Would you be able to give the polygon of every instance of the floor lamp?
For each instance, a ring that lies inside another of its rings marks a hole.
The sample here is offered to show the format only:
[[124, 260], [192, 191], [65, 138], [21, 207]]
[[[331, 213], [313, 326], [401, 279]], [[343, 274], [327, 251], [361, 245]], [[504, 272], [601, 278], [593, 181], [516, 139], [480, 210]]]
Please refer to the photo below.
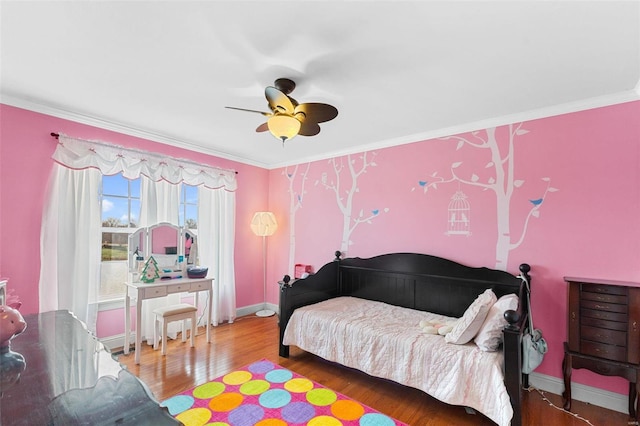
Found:
[[261, 236], [263, 240], [263, 291], [264, 309], [257, 312], [256, 315], [260, 317], [266, 317], [274, 315], [274, 311], [267, 309], [266, 292], [267, 279], [266, 266], [266, 237], [273, 235], [277, 228], [277, 223], [274, 214], [271, 212], [256, 212], [251, 222], [251, 229], [257, 236]]

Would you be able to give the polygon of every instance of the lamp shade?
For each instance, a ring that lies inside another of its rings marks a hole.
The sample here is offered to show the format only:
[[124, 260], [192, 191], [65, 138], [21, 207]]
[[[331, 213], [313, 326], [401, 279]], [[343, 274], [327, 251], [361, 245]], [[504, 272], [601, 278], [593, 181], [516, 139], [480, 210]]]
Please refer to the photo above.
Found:
[[291, 116], [283, 114], [278, 114], [270, 117], [267, 122], [268, 129], [275, 137], [284, 141], [291, 139], [297, 135], [301, 127], [301, 122], [297, 119]]
[[277, 229], [277, 223], [274, 214], [271, 212], [256, 212], [253, 217], [251, 223], [251, 228], [254, 233], [258, 236], [270, 236], [274, 234]]

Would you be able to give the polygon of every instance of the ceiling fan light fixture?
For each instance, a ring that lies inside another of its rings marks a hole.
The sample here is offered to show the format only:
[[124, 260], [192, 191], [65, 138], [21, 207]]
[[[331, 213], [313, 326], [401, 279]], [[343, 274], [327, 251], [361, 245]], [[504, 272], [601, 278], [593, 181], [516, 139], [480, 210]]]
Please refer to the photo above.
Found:
[[293, 138], [299, 133], [301, 126], [301, 122], [297, 119], [289, 115], [281, 114], [270, 116], [267, 121], [267, 125], [269, 130], [275, 137], [284, 142]]

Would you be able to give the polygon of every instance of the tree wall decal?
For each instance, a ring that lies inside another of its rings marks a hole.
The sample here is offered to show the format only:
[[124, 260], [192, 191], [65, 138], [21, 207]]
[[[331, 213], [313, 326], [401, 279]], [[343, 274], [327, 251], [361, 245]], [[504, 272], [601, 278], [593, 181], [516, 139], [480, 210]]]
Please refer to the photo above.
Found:
[[438, 176], [438, 172], [434, 172], [429, 180], [422, 180], [418, 182], [424, 193], [430, 188], [436, 189], [440, 185], [454, 182], [461, 184], [478, 187], [492, 191], [496, 195], [497, 213], [496, 269], [506, 270], [510, 251], [520, 246], [524, 240], [532, 217], [538, 218], [540, 214], [540, 209], [549, 193], [558, 191], [550, 185], [551, 179], [547, 177], [540, 178], [546, 183], [546, 188], [538, 198], [528, 200], [531, 205], [525, 218], [521, 234], [514, 238], [511, 233], [511, 202], [514, 192], [524, 184], [524, 180], [515, 179], [515, 142], [517, 137], [530, 132], [522, 128], [523, 123], [509, 125], [505, 152], [501, 153], [496, 134], [496, 127], [490, 128], [483, 131], [476, 131], [471, 133], [471, 137], [459, 136], [450, 136], [441, 139], [458, 141], [456, 151], [465, 146], [488, 151], [491, 160], [485, 165], [485, 169], [492, 169], [494, 173], [485, 181], [481, 181], [479, 176], [473, 173], [467, 178], [458, 175], [455, 170], [462, 166], [462, 162], [455, 162], [450, 166], [450, 177]]
[[[376, 208], [372, 209], [365, 215], [364, 209], [361, 209], [356, 217], [353, 217], [354, 201], [355, 195], [359, 192], [358, 179], [365, 173], [369, 167], [375, 167], [376, 163], [373, 160], [378, 153], [371, 152], [369, 158], [367, 158], [369, 153], [366, 152], [358, 156], [359, 163], [359, 168], [356, 164], [356, 160], [349, 155], [345, 157], [335, 158], [328, 160], [335, 175], [335, 180], [327, 181], [327, 174], [324, 172], [320, 181], [316, 181], [316, 185], [321, 184], [325, 189], [332, 190], [336, 197], [337, 204], [343, 216], [343, 220], [341, 246], [340, 250], [344, 255], [348, 250], [349, 246], [353, 243], [350, 239], [352, 232], [362, 223], [372, 224], [372, 220], [380, 214], [380, 209]], [[349, 173], [347, 177], [342, 175], [345, 170]], [[385, 207], [382, 211], [386, 213], [390, 210]]]
[[[289, 274], [293, 275], [295, 266], [295, 245], [296, 237], [295, 232], [296, 216], [296, 212], [302, 207], [303, 199], [306, 193], [305, 185], [310, 167], [310, 163], [307, 163], [305, 170], [298, 170], [305, 166], [295, 165], [291, 171], [286, 167], [283, 173], [288, 180], [289, 185], [288, 189], [289, 197], [289, 255], [288, 268]], [[300, 188], [297, 192], [295, 186], [297, 177], [300, 178], [298, 184]]]

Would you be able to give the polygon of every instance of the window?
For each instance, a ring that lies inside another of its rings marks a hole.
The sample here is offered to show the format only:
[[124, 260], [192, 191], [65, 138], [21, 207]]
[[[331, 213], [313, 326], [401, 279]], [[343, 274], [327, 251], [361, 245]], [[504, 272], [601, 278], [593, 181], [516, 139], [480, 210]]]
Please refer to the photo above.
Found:
[[[124, 283], [128, 278], [128, 237], [139, 227], [140, 201], [140, 179], [129, 180], [119, 174], [111, 176], [103, 176], [100, 200], [102, 209], [102, 243], [101, 276], [99, 300], [104, 301], [124, 297]], [[179, 225], [192, 230], [197, 229], [198, 187], [182, 184], [180, 195], [179, 218]], [[189, 243], [186, 250], [190, 248]]]
[[140, 201], [140, 179], [129, 180], [119, 174], [111, 176], [102, 176], [102, 188], [100, 196], [102, 215], [102, 249], [101, 278], [99, 294], [99, 301], [122, 297], [124, 293], [124, 283], [128, 277], [128, 236], [139, 227]]
[[182, 184], [181, 189], [180, 200], [179, 225], [189, 229], [197, 229], [198, 192], [198, 187], [189, 185]]

